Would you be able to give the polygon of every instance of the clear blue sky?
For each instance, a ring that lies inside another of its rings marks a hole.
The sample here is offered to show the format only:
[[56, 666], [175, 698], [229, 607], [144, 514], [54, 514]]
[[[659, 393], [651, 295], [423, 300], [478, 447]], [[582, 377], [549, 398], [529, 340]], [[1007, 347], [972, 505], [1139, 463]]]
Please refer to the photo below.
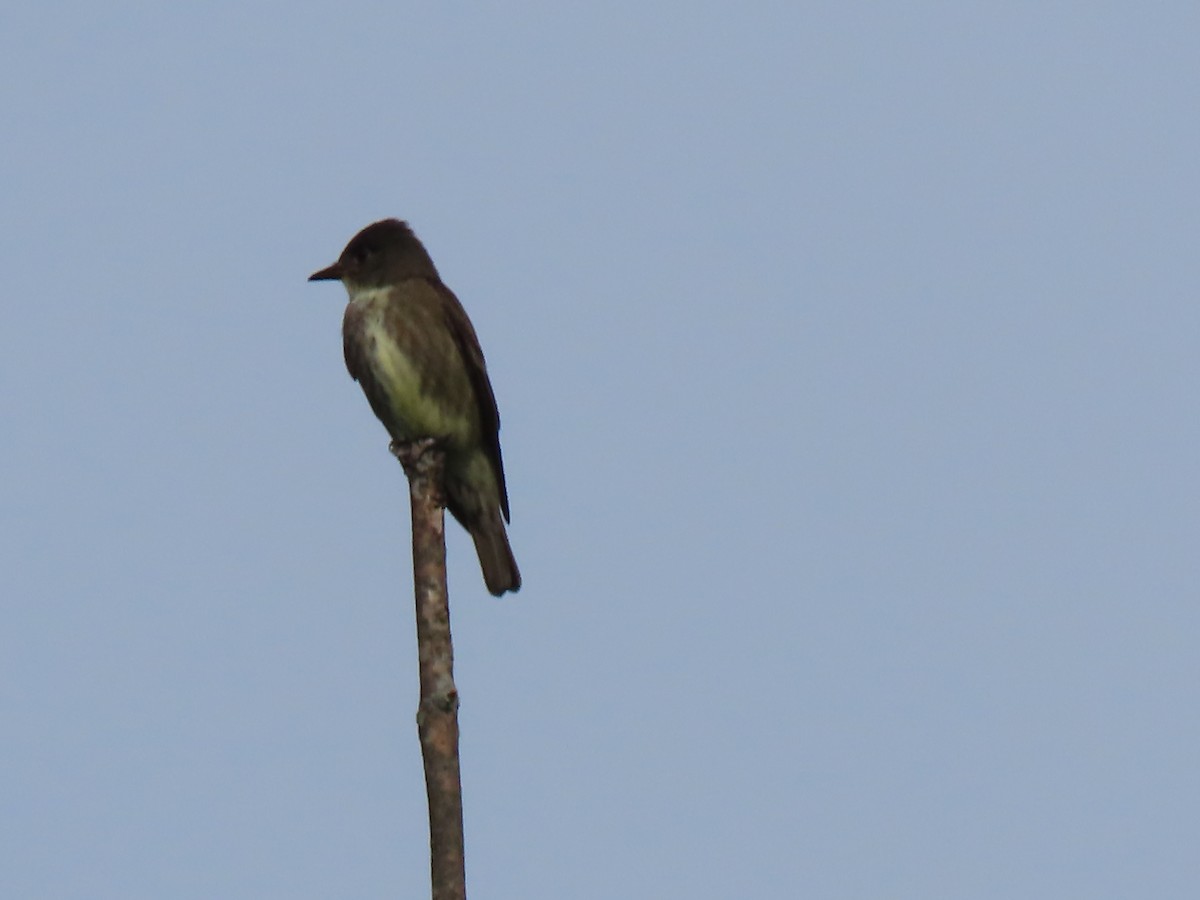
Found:
[[467, 537], [451, 529], [449, 555], [461, 711], [470, 892], [491, 900], [776, 897], [1006, 900], [1200, 897], [1200, 556], [1199, 397], [1200, 9], [1195, 3], [821, 4], [349, 4], [11, 4], [0, 28], [0, 253], [6, 296], [0, 342], [0, 897], [86, 900], [422, 897], [428, 889], [425, 801], [415, 729], [416, 673], [406, 490], [386, 438], [340, 359], [341, 289], [305, 283], [365, 223], [392, 214], [410, 220], [477, 324], [499, 400], [522, 592], [499, 601], [487, 596]]

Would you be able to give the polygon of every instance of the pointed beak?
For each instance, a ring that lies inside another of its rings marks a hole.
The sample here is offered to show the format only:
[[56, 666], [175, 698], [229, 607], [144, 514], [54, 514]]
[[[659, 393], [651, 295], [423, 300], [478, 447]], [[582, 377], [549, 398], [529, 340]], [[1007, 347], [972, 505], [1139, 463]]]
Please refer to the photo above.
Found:
[[326, 268], [316, 272], [309, 276], [308, 281], [333, 280], [341, 280], [343, 271], [340, 263], [335, 263]]

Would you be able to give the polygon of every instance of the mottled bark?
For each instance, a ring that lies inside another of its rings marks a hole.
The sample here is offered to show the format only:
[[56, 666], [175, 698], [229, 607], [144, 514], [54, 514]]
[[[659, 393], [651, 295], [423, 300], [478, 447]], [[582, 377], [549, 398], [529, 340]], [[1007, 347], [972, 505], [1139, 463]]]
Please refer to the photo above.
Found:
[[432, 900], [465, 900], [465, 867], [459, 749], [458, 696], [453, 677], [453, 660], [446, 576], [443, 481], [444, 453], [431, 439], [412, 443], [393, 444], [391, 449], [404, 466], [410, 487], [420, 691], [417, 723], [424, 764], [430, 820]]

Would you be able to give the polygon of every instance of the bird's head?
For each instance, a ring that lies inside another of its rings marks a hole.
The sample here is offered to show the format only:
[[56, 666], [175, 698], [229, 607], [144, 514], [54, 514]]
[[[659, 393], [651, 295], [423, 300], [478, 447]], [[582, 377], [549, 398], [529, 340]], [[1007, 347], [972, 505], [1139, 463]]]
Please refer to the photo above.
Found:
[[423, 246], [406, 223], [396, 219], [387, 219], [369, 225], [352, 238], [334, 264], [310, 275], [308, 281], [339, 280], [350, 290], [379, 288], [393, 284], [405, 278], [414, 276], [437, 277], [432, 261]]

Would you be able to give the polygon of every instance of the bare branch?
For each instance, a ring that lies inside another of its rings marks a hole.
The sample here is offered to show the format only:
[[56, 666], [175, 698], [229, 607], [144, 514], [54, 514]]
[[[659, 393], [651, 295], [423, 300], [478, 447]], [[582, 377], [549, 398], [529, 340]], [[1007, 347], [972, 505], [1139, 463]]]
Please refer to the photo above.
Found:
[[431, 439], [404, 444], [393, 443], [391, 449], [404, 466], [410, 487], [420, 691], [417, 723], [424, 764], [430, 823], [432, 900], [465, 900], [465, 868], [459, 748], [458, 695], [453, 678], [453, 652], [450, 628], [446, 572], [443, 485], [444, 451]]

